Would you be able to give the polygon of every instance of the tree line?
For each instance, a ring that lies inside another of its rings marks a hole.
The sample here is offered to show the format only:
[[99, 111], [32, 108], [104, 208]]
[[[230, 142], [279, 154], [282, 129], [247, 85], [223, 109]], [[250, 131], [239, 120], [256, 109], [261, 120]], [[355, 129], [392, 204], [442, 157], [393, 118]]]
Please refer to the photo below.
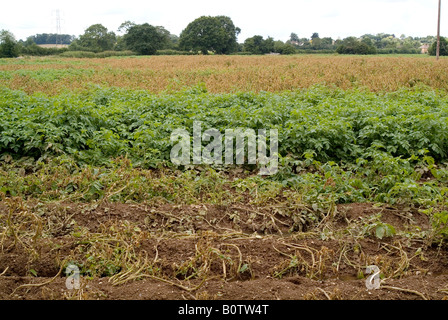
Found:
[[[238, 43], [238, 39], [241, 29], [234, 25], [233, 21], [228, 16], [203, 16], [190, 23], [178, 36], [171, 33], [162, 26], [154, 26], [147, 23], [139, 24], [129, 21], [122, 23], [118, 29], [118, 34], [109, 30], [101, 24], [95, 24], [87, 28], [83, 34], [78, 37], [68, 35], [46, 34], [39, 34], [29, 37], [25, 40], [16, 41], [12, 33], [3, 29], [0, 33], [0, 57], [15, 57], [20, 54], [31, 55], [46, 55], [62, 53], [65, 51], [95, 53], [114, 52], [118, 53], [128, 51], [132, 54], [146, 55], [163, 54], [266, 54], [328, 53], [351, 54], [388, 54], [392, 53], [411, 54], [420, 53], [422, 44], [430, 46], [429, 53], [435, 55], [435, 37], [430, 36], [422, 38], [401, 36], [397, 37], [392, 34], [379, 34], [375, 35], [367, 34], [360, 37], [350, 37], [335, 40], [330, 37], [320, 37], [319, 33], [313, 33], [310, 38], [301, 38], [295, 33], [291, 33], [290, 38], [285, 42], [269, 37], [265, 38], [259, 34], [246, 39], [243, 43]], [[62, 49], [38, 47], [43, 44], [66, 44], [69, 48]], [[446, 38], [441, 38], [441, 55], [448, 55], [448, 48]]]

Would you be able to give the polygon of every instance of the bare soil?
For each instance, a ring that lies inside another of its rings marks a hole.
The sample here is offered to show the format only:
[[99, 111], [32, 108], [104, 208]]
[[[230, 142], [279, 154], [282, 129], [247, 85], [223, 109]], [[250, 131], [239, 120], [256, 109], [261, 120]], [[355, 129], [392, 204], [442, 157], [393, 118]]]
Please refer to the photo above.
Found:
[[[336, 216], [326, 218], [315, 228], [294, 231], [294, 217], [267, 214], [260, 208], [239, 205], [222, 207], [209, 205], [149, 207], [145, 205], [107, 203], [95, 204], [63, 203], [43, 204], [28, 202], [25, 208], [47, 224], [41, 228], [52, 231], [38, 237], [20, 238], [20, 233], [27, 230], [17, 230], [19, 240], [9, 237], [1, 239], [0, 258], [0, 300], [82, 299], [119, 300], [368, 300], [418, 300], [425, 299], [444, 300], [448, 298], [448, 247], [427, 242], [424, 234], [430, 230], [430, 222], [427, 216], [412, 208], [399, 208], [379, 207], [372, 204], [339, 205]], [[125, 262], [114, 274], [82, 275], [80, 289], [68, 290], [62, 262], [68, 260], [86, 264], [95, 256], [98, 266], [106, 255]], [[371, 221], [380, 214], [382, 222], [393, 226], [397, 232], [396, 236], [379, 239], [372, 233], [363, 232]], [[377, 265], [381, 271], [382, 282], [379, 289], [368, 290], [366, 286], [366, 267], [370, 265]], [[6, 214], [9, 209], [5, 203], [0, 203], [0, 213]], [[123, 243], [130, 252], [123, 252]]]

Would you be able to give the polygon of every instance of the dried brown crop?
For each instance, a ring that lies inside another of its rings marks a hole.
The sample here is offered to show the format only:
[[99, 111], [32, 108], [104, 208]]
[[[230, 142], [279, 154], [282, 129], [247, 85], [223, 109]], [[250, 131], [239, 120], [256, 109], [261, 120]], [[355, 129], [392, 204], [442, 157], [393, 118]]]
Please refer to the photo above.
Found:
[[50, 94], [57, 94], [67, 89], [72, 90], [85, 89], [92, 85], [111, 86], [132, 89], [143, 89], [156, 93], [176, 91], [203, 83], [210, 93], [254, 92], [265, 91], [275, 92], [310, 87], [317, 84], [324, 84], [344, 89], [357, 88], [361, 87], [375, 92], [394, 91], [402, 87], [411, 87], [422, 84], [435, 89], [445, 89], [448, 85], [448, 58], [437, 61], [429, 57], [381, 56], [316, 56], [304, 55], [302, 56], [164, 56], [94, 59], [38, 58], [24, 59], [16, 63], [0, 64], [0, 84], [15, 89], [21, 89], [28, 93], [43, 92]]

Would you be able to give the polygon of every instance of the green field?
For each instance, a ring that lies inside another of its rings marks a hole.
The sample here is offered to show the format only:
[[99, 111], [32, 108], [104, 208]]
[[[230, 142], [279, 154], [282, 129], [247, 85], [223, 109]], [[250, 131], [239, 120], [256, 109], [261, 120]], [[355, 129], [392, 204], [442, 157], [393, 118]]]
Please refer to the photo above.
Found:
[[[185, 70], [180, 67], [177, 75], [183, 84], [164, 91], [129, 87], [135, 80], [127, 64], [138, 64], [132, 57], [103, 61], [84, 59], [55, 59], [26, 62], [23, 70], [16, 67], [18, 60], [1, 60], [0, 115], [0, 275], [0, 297], [16, 299], [44, 299], [45, 295], [28, 284], [50, 279], [47, 290], [56, 298], [114, 299], [129, 286], [154, 286], [161, 283], [175, 291], [166, 298], [182, 298], [182, 292], [190, 292], [200, 299], [228, 299], [235, 279], [248, 286], [270, 287], [276, 283], [284, 284], [295, 277], [309, 281], [309, 288], [293, 295], [283, 292], [282, 299], [320, 299], [329, 297], [314, 289], [322, 282], [339, 280], [327, 290], [331, 297], [344, 299], [365, 298], [365, 266], [375, 264], [381, 269], [385, 288], [374, 294], [375, 299], [444, 298], [447, 293], [442, 271], [446, 266], [446, 240], [448, 233], [448, 97], [443, 87], [446, 80], [442, 74], [415, 80], [410, 86], [408, 78], [392, 79], [394, 90], [380, 90], [382, 75], [363, 74], [362, 64], [381, 70], [395, 61], [410, 69], [416, 64], [439, 72], [440, 67], [425, 59], [394, 57], [368, 57], [348, 59], [328, 56], [277, 61], [287, 71], [301, 63], [317, 70], [331, 61], [349, 66], [345, 78], [356, 75], [356, 83], [373, 84], [372, 90], [363, 85], [339, 86], [327, 79], [326, 84], [316, 81], [305, 87], [263, 90], [264, 81], [256, 85], [259, 90], [228, 90], [228, 83], [240, 74], [247, 82], [262, 69], [246, 68], [244, 63], [261, 57], [245, 57], [241, 60], [215, 60], [231, 68], [200, 69], [192, 57], [165, 58], [173, 69], [166, 72], [172, 77], [180, 58], [191, 64], [190, 78], [204, 80], [192, 84], [187, 81]], [[224, 133], [226, 129], [241, 128], [279, 130], [279, 171], [273, 176], [258, 176], [258, 165], [202, 165], [176, 166], [170, 161], [171, 135], [176, 128], [192, 132], [194, 121], [201, 121], [203, 130], [214, 128]], [[70, 262], [78, 266], [84, 281], [97, 289], [58, 294], [57, 278]], [[150, 81], [162, 61], [155, 60], [137, 76]], [[84, 88], [78, 85], [107, 71], [108, 84], [91, 83]], [[272, 295], [246, 296], [241, 289], [240, 299], [275, 299]], [[13, 254], [24, 261], [21, 267], [8, 260]], [[402, 295], [385, 294], [388, 282], [395, 286], [394, 292]], [[431, 287], [423, 292], [419, 281], [430, 281]], [[280, 72], [272, 76], [272, 83], [284, 76]], [[20, 276], [26, 278], [13, 285], [11, 281]], [[177, 252], [170, 241], [179, 241]], [[113, 219], [105, 219], [111, 212], [117, 212]], [[39, 82], [43, 90], [29, 86]], [[99, 285], [108, 281], [114, 289]], [[230, 77], [216, 82], [220, 74]], [[290, 86], [294, 80], [282, 79]], [[73, 89], [63, 86], [74, 82]], [[425, 277], [416, 281], [416, 273]], [[344, 279], [353, 279], [349, 286]]]

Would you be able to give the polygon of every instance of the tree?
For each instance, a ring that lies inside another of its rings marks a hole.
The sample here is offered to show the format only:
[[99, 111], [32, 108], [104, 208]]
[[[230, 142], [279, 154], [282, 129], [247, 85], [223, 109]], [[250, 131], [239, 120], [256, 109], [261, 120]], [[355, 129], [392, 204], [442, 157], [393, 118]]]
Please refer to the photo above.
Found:
[[161, 45], [160, 49], [167, 49], [172, 47], [171, 42], [171, 40], [173, 35], [167, 30], [162, 26], [156, 26], [157, 31], [163, 36], [163, 41]]
[[159, 50], [164, 48], [168, 44], [169, 40], [169, 32], [162, 27], [155, 27], [147, 23], [140, 25], [135, 25], [129, 28], [128, 33], [124, 35], [123, 40], [127, 48], [141, 55], [153, 55]]
[[[448, 42], [446, 38], [442, 37], [440, 37], [440, 56], [448, 56]], [[437, 45], [437, 41], [435, 41], [431, 46], [428, 51], [431, 56], [436, 56]]]
[[172, 34], [169, 35], [170, 41], [168, 48], [170, 49], [177, 50], [179, 46], [179, 36]]
[[330, 37], [325, 37], [321, 39], [321, 49], [328, 50], [333, 50], [335, 48], [333, 39]]
[[66, 34], [60, 34], [62, 35], [54, 34], [49, 34], [45, 33], [43, 34], [38, 34], [28, 37], [27, 40], [31, 40], [34, 43], [38, 45], [45, 44], [65, 44], [69, 45], [75, 38], [74, 36]]
[[100, 24], [95, 24], [86, 29], [84, 34], [79, 37], [79, 39], [74, 41], [70, 47], [71, 50], [83, 50], [88, 51], [99, 52], [113, 49], [115, 45], [116, 41], [116, 36], [114, 32], [109, 32], [107, 28]]
[[274, 42], [274, 52], [287, 55], [290, 54], [295, 54], [296, 52], [296, 50], [294, 46], [289, 43], [283, 43], [283, 42], [279, 40]]
[[219, 54], [229, 54], [238, 50], [237, 36], [241, 31], [241, 29], [237, 28], [229, 17], [223, 16], [218, 16], [214, 17], [208, 16], [202, 16], [189, 24], [182, 32], [180, 36], [179, 43], [180, 47], [185, 50], [198, 51], [202, 52], [202, 54], [208, 54], [209, 51]]
[[1, 30], [0, 33], [0, 58], [11, 58], [18, 57], [19, 55], [19, 48], [14, 36], [12, 33], [6, 30]]
[[244, 50], [253, 54], [264, 54], [272, 52], [274, 52], [274, 48], [275, 44], [274, 39], [271, 37], [266, 38], [268, 39], [263, 39], [263, 37], [259, 35], [257, 35], [252, 37], [245, 40], [244, 45]]
[[280, 48], [279, 53], [286, 55], [296, 54], [296, 50], [295, 47], [289, 44], [285, 44], [284, 46]]
[[365, 37], [361, 39], [361, 42], [366, 44], [367, 46], [372, 47], [374, 46], [374, 44], [371, 38]]
[[318, 38], [320, 37], [316, 37], [312, 39], [312, 49], [317, 50], [321, 49], [322, 45], [322, 39]]
[[244, 51], [250, 52], [253, 54], [263, 54], [263, 43], [264, 41], [263, 36], [257, 35], [255, 36], [254, 36], [245, 40], [244, 45]]
[[301, 49], [310, 49], [312, 44], [311, 43], [310, 39], [306, 38], [301, 38], [299, 42], [299, 45]]
[[272, 37], [268, 37], [265, 41], [264, 39], [263, 47], [264, 53], [269, 53], [274, 52], [274, 47], [275, 43], [273, 38]]
[[291, 33], [289, 41], [290, 41], [290, 43], [294, 45], [298, 45], [300, 40], [297, 34], [295, 33]]
[[137, 24], [131, 21], [126, 21], [122, 23], [119, 27], [117, 31], [120, 32], [122, 32], [127, 33], [131, 27], [135, 26]]
[[363, 41], [359, 41], [357, 38], [353, 37], [349, 37], [345, 39], [344, 39], [340, 45], [336, 48], [337, 53], [342, 54], [357, 54], [361, 55], [374, 54], [376, 53], [376, 49], [373, 45], [369, 45], [367, 40]]
[[323, 49], [325, 43], [323, 42], [321, 38], [320, 38], [318, 33], [313, 33], [313, 34], [311, 37], [311, 48], [314, 50], [319, 50]]

